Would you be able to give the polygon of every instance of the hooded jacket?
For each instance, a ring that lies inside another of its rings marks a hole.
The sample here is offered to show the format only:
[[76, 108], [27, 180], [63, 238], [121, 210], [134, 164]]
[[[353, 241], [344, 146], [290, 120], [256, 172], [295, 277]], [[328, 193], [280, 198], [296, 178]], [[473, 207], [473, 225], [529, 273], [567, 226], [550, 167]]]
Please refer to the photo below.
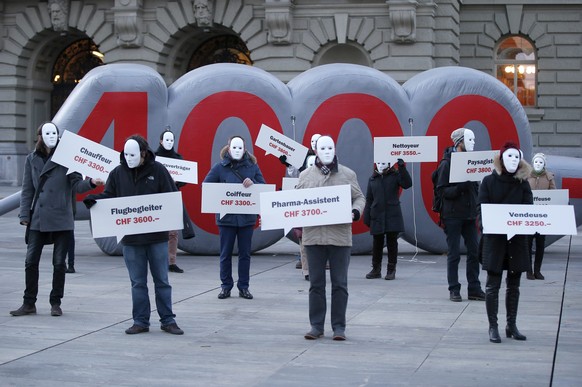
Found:
[[[242, 184], [244, 179], [249, 178], [256, 184], [265, 184], [264, 178], [257, 163], [256, 157], [245, 150], [242, 159], [237, 161], [231, 158], [229, 151], [229, 147], [225, 145], [220, 152], [221, 161], [215, 164], [204, 179], [205, 183], [221, 183]], [[257, 214], [226, 214], [221, 219], [219, 214], [216, 214], [216, 225], [221, 226], [242, 227], [254, 225], [257, 219]]]
[[375, 235], [383, 234], [389, 232], [400, 232], [404, 231], [404, 223], [400, 204], [399, 195], [400, 188], [407, 189], [412, 186], [412, 180], [405, 166], [395, 169], [394, 167], [385, 169], [381, 174], [375, 169], [373, 175], [369, 178], [366, 194], [366, 202], [363, 215], [363, 221], [370, 229], [370, 234]]
[[[110, 173], [106, 183], [104, 191], [100, 194], [88, 195], [85, 200], [96, 200], [110, 198], [154, 194], [178, 191], [176, 185], [165, 167], [160, 163], [155, 161], [155, 155], [151, 149], [147, 149], [145, 158], [142, 164], [135, 168], [129, 168], [125, 159], [124, 152], [120, 152], [120, 165], [113, 169]], [[141, 245], [157, 243], [168, 241], [168, 231], [139, 234], [127, 235], [122, 239], [122, 243], [126, 245]]]
[[[515, 174], [510, 174], [503, 171], [502, 162], [498, 154], [494, 156], [494, 171], [483, 179], [479, 192], [479, 204], [533, 204], [533, 195], [527, 179], [531, 172], [532, 168], [525, 160], [521, 159]], [[482, 247], [481, 256], [483, 269], [499, 273], [505, 269], [514, 272], [524, 272], [530, 268], [530, 261], [527, 235], [516, 235], [509, 240], [505, 234], [483, 234], [482, 239]]]
[[528, 181], [532, 190], [541, 190], [556, 189], [556, 186], [553, 172], [548, 171], [544, 168], [540, 174], [536, 173], [533, 169], [529, 177], [528, 176]]

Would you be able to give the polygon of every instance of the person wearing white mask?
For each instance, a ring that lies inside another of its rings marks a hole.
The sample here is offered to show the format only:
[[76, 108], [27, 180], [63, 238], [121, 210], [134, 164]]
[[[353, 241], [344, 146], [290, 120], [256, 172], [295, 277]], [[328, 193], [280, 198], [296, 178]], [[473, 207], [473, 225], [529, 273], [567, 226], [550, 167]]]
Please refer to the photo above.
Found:
[[[231, 297], [231, 291], [234, 286], [234, 280], [232, 274], [232, 256], [235, 240], [238, 244], [238, 276], [237, 287], [239, 291], [239, 297], [246, 299], [254, 299], [249, 290], [252, 236], [257, 219], [257, 214], [227, 214], [222, 217], [216, 213], [216, 223], [219, 229], [220, 245], [220, 270], [221, 290], [218, 296], [219, 300]], [[265, 180], [257, 163], [256, 157], [247, 151], [243, 138], [239, 136], [233, 136], [229, 140], [227, 145], [223, 147], [220, 153], [221, 161], [215, 163], [203, 181], [207, 183], [220, 183], [241, 184], [245, 189], [254, 184], [264, 184]]]
[[388, 262], [385, 280], [395, 280], [398, 250], [398, 239], [399, 233], [404, 231], [404, 223], [399, 199], [400, 189], [409, 189], [412, 185], [412, 180], [402, 159], [397, 159], [397, 168], [386, 162], [377, 162], [372, 175], [368, 181], [366, 196], [366, 202], [363, 215], [363, 221], [370, 229], [370, 233], [373, 237], [372, 260], [372, 270], [366, 275], [367, 279], [381, 278], [381, 268], [384, 243], [386, 242]]
[[[148, 266], [154, 283], [155, 299], [161, 330], [174, 335], [181, 335], [185, 332], [177, 326], [172, 308], [172, 289], [168, 277], [168, 230], [148, 233], [125, 235], [122, 239], [124, 261], [131, 281], [132, 309], [133, 325], [125, 330], [125, 334], [137, 334], [149, 332], [151, 309], [147, 283], [148, 279]], [[120, 164], [110, 172], [104, 191], [100, 194], [89, 195], [84, 199], [84, 203], [88, 209], [97, 204], [102, 199], [156, 194], [177, 191], [176, 185], [165, 166], [155, 160], [154, 152], [150, 149], [146, 139], [139, 135], [132, 135], [126, 140], [123, 151], [120, 155]]]
[[[547, 165], [546, 160], [546, 156], [542, 153], [536, 153], [532, 159], [533, 169], [528, 179], [528, 181], [532, 190], [543, 190], [556, 189], [554, 174], [546, 169]], [[529, 241], [528, 241], [530, 261], [529, 269], [526, 274], [526, 278], [529, 280], [543, 280], [546, 278], [541, 274], [541, 269], [545, 248], [545, 235], [542, 235], [536, 232], [534, 235], [529, 236]], [[533, 263], [533, 272], [532, 269], [532, 256], [534, 239], [535, 241], [535, 259]]]
[[[503, 270], [507, 270], [505, 303], [506, 305], [506, 337], [512, 337], [516, 340], [527, 340], [525, 336], [519, 331], [516, 325], [516, 320], [520, 294], [520, 285], [521, 273], [531, 268], [528, 250], [528, 235], [516, 235], [508, 239], [508, 235], [500, 234], [483, 234], [481, 256], [483, 269], [487, 271], [486, 290], [486, 308], [489, 324], [489, 340], [494, 343], [502, 342], [498, 330], [497, 316], [499, 299], [498, 295], [502, 279]], [[494, 171], [483, 179], [479, 191], [479, 208], [484, 204], [533, 204], [533, 195], [527, 179], [530, 175], [531, 167], [522, 157], [518, 145], [513, 142], [506, 142], [494, 158]]]
[[467, 293], [469, 300], [485, 301], [485, 296], [479, 278], [480, 270], [478, 258], [478, 235], [475, 223], [477, 216], [477, 198], [479, 183], [470, 181], [455, 183], [449, 183], [450, 174], [451, 158], [452, 153], [473, 151], [475, 144], [475, 136], [472, 130], [465, 128], [458, 128], [451, 133], [451, 139], [454, 145], [445, 149], [442, 161], [439, 164], [436, 188], [442, 198], [441, 220], [444, 225], [448, 250], [447, 257], [447, 278], [450, 302], [462, 302], [461, 289], [461, 284], [459, 280], [458, 269], [461, 257], [460, 249], [461, 237], [463, 238], [467, 250], [466, 267]]
[[[333, 332], [333, 340], [340, 341], [345, 340], [346, 316], [348, 297], [348, 290], [347, 281], [352, 242], [352, 223], [340, 224], [303, 227], [303, 241], [308, 259], [310, 284], [309, 297], [309, 317], [311, 328], [303, 337], [308, 340], [314, 340], [323, 336], [326, 311], [326, 263], [329, 263], [332, 292], [331, 297], [331, 325]], [[316, 156], [315, 165], [303, 171], [300, 175], [297, 189], [324, 187], [340, 185], [351, 185], [352, 221], [358, 221], [365, 205], [365, 198], [359, 186], [355, 172], [345, 166], [338, 163], [335, 151], [335, 144], [332, 138], [324, 135], [318, 138], [315, 147]]]
[[35, 150], [27, 156], [25, 163], [19, 214], [20, 224], [27, 226], [26, 236], [27, 250], [25, 261], [25, 288], [22, 307], [9, 313], [14, 316], [36, 314], [36, 304], [38, 292], [39, 264], [44, 245], [53, 243], [53, 278], [49, 301], [51, 308], [50, 315], [55, 316], [62, 316], [61, 303], [64, 293], [67, 254], [74, 224], [73, 201], [75, 197], [74, 193], [84, 193], [104, 183], [101, 179], [85, 179], [77, 172], [68, 174], [68, 168], [52, 162], [52, 158], [59, 141], [59, 130], [53, 122], [46, 122], [37, 128], [37, 139]]

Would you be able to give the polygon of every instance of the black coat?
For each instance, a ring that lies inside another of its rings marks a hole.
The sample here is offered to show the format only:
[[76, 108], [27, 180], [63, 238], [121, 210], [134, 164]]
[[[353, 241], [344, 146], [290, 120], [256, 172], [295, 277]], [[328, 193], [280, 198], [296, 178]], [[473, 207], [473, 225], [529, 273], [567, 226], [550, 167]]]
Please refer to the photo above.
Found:
[[404, 223], [399, 198], [399, 188], [407, 189], [412, 186], [412, 181], [406, 167], [402, 167], [398, 170], [391, 168], [387, 169], [381, 174], [376, 171], [370, 178], [368, 182], [366, 194], [366, 202], [364, 210], [364, 222], [370, 229], [371, 235], [377, 235], [389, 232], [400, 232], [404, 231]]
[[[157, 156], [176, 159], [183, 160], [183, 156], [175, 151], [173, 148], [171, 150], [167, 150], [162, 146], [160, 145], [156, 151], [155, 154]], [[180, 188], [186, 185], [186, 183], [182, 182], [176, 182], [177, 189], [178, 188]]]
[[[527, 179], [532, 168], [522, 159], [516, 173], [512, 175], [502, 171], [499, 157], [495, 156], [495, 170], [483, 179], [479, 192], [479, 204], [533, 204], [533, 195]], [[505, 234], [486, 234], [482, 236], [480, 256], [484, 270], [500, 273], [504, 270], [515, 272], [524, 272], [530, 268], [530, 259], [527, 241], [528, 235], [516, 235], [509, 240]]]

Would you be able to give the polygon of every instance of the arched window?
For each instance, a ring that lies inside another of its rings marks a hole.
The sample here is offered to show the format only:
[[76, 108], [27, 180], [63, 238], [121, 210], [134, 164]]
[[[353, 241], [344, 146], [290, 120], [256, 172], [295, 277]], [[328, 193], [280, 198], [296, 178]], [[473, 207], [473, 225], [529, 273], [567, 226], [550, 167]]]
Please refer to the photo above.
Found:
[[216, 63], [235, 63], [247, 65], [252, 65], [253, 63], [251, 59], [249, 50], [241, 39], [236, 36], [228, 35], [224, 35], [211, 38], [200, 45], [196, 50], [190, 59], [187, 71], [206, 65]]
[[525, 38], [520, 36], [510, 36], [501, 40], [498, 45], [495, 55], [496, 77], [511, 89], [524, 107], [532, 107], [536, 105], [537, 85], [537, 65], [536, 50], [533, 44]]

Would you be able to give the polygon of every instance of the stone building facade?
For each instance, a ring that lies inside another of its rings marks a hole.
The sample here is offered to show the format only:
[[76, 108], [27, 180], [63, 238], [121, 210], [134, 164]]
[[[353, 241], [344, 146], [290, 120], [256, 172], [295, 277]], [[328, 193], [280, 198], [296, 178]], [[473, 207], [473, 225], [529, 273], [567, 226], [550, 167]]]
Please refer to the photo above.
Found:
[[[400, 83], [425, 70], [445, 66], [467, 66], [498, 77], [511, 76], [507, 84], [519, 94], [525, 90], [529, 95], [524, 105], [530, 121], [535, 149], [546, 153], [582, 157], [582, 1], [567, 0], [206, 0], [2, 0], [0, 4], [0, 184], [19, 185], [25, 156], [32, 149], [37, 125], [52, 118], [59, 99], [65, 98], [69, 89], [60, 87], [55, 68], [62, 68], [81, 79], [84, 69], [92, 65], [87, 60], [74, 62], [69, 48], [82, 42], [106, 64], [126, 62], [144, 64], [160, 73], [168, 86], [192, 68], [223, 59], [211, 57], [220, 43], [230, 45], [220, 53], [231, 56], [225, 60], [251, 64], [269, 72], [284, 82], [315, 66], [338, 62], [365, 65], [388, 74]], [[525, 67], [512, 63], [511, 49], [506, 50], [508, 38], [513, 42], [525, 42], [530, 47], [522, 50]], [[529, 73], [527, 90], [522, 88], [518, 69], [526, 71], [526, 67], [534, 69]], [[516, 73], [500, 74], [511, 67]]]

